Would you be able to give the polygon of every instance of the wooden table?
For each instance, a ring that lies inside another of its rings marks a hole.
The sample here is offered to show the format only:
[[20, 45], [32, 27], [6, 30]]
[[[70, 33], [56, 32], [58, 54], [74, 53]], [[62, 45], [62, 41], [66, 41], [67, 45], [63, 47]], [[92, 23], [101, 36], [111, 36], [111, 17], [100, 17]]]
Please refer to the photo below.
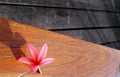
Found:
[[119, 50], [114, 49], [99, 45], [93, 44], [94, 43], [84, 41], [80, 39], [75, 38], [57, 33], [42, 29], [30, 26], [30, 25], [23, 24], [10, 20], [2, 18], [0, 18], [0, 77], [16, 77], [22, 73], [23, 73], [29, 70], [29, 65], [28, 65], [21, 63], [20, 63], [16, 60], [23, 55], [29, 56], [28, 50], [26, 44], [28, 42], [30, 42], [37, 47], [35, 48], [39, 49], [45, 42], [48, 43], [49, 50], [47, 56], [48, 57], [53, 57], [56, 59], [55, 62], [51, 63], [40, 68], [43, 72], [43, 74], [42, 75], [38, 73], [31, 73], [24, 76], [27, 77], [119, 77], [119, 72], [120, 54]]

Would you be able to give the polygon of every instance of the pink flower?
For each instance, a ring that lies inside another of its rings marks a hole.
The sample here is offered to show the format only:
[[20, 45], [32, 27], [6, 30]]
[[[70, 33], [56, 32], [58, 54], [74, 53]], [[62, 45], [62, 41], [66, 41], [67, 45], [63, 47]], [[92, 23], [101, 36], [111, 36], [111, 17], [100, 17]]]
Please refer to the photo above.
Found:
[[28, 43], [29, 52], [30, 52], [32, 58], [24, 57], [19, 58], [19, 60], [17, 61], [24, 63], [26, 63], [30, 65], [30, 69], [32, 72], [36, 72], [37, 70], [42, 74], [40, 67], [44, 65], [48, 64], [54, 61], [56, 59], [52, 58], [45, 58], [47, 53], [47, 48], [48, 50], [46, 42], [42, 47], [40, 51], [41, 52], [37, 52], [36, 48], [30, 43]]

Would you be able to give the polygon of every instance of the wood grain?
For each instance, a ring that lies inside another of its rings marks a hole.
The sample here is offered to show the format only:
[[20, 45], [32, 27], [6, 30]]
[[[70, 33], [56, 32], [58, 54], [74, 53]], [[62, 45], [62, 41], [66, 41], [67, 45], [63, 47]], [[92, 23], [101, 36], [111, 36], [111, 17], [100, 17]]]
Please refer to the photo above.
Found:
[[[120, 35], [119, 31], [120, 27], [119, 24], [120, 24], [119, 20], [120, 16], [119, 12], [115, 12], [111, 11], [110, 12], [106, 11], [86, 10], [80, 10], [82, 9], [76, 10], [77, 9], [56, 8], [57, 6], [53, 8], [46, 7], [44, 6], [43, 7], [37, 6], [38, 7], [34, 6], [30, 5], [31, 6], [27, 6], [16, 4], [17, 5], [12, 5], [12, 1], [11, 1], [11, 5], [0, 5], [0, 16], [3, 17], [15, 20], [22, 23], [29, 24], [34, 26], [39, 27], [50, 30], [55, 31], [60, 33], [64, 33], [64, 34], [73, 36], [79, 38], [96, 43], [101, 44], [103, 44], [107, 46], [115, 48], [120, 49]], [[21, 3], [19, 0], [18, 3], [25, 4], [30, 4], [29, 2], [36, 4], [35, 1], [26, 1], [26, 2], [21, 0]], [[67, 1], [61, 1], [61, 4], [64, 3], [66, 4]], [[46, 2], [47, 4], [47, 1], [43, 1], [43, 6]], [[6, 0], [6, 2], [10, 3], [10, 1], [8, 0]], [[56, 2], [54, 1], [52, 2], [59, 3], [59, 0]], [[17, 2], [13, 0], [13, 4]], [[109, 1], [106, 3], [105, 4], [109, 3]], [[88, 1], [84, 1], [82, 2], [86, 2]], [[97, 4], [97, 0], [95, 3]], [[42, 0], [41, 3], [42, 5]], [[75, 2], [77, 2], [76, 0]], [[37, 3], [37, 0], [36, 1]], [[89, 1], [88, 2], [89, 4]]]
[[99, 29], [84, 29], [80, 30], [82, 29], [78, 30], [80, 29], [74, 30], [57, 30], [59, 31], [55, 30], [55, 31], [60, 33], [63, 34], [64, 34], [75, 37], [86, 40], [87, 41], [93, 42], [99, 44], [100, 44], [114, 48], [119, 49], [120, 49], [120, 41], [119, 43], [120, 37], [119, 31], [120, 29], [118, 28], [111, 28], [101, 29], [97, 28]]
[[23, 24], [10, 20], [2, 18], [0, 18], [0, 77], [16, 77], [20, 74], [29, 70], [29, 66], [18, 62], [17, 59], [22, 55], [24, 55], [29, 56], [26, 45], [26, 42], [30, 42], [34, 44], [38, 50], [45, 42], [48, 43], [49, 50], [47, 56], [48, 57], [53, 57], [56, 59], [55, 62], [52, 63], [41, 68], [43, 72], [43, 74], [41, 75], [37, 73], [31, 73], [25, 76], [26, 77], [51, 77], [116, 77], [120, 74], [119, 72], [120, 54], [119, 50], [117, 50], [110, 48], [104, 46], [98, 45], [78, 39], [53, 32], [38, 28], [33, 27], [29, 25]]
[[108, 11], [120, 11], [119, 6], [120, 1], [118, 0], [89, 0], [91, 1], [87, 0], [50, 0], [52, 1], [48, 0], [0, 0], [0, 4], [10, 4], [21, 5], [36, 6], [44, 6], [51, 7], [66, 8], [81, 9], [95, 10]]
[[15, 20], [19, 22], [20, 22], [36, 26], [37, 27], [39, 27], [47, 29], [73, 29], [82, 28], [80, 29], [85, 28], [83, 29], [88, 28], [95, 28], [104, 27], [102, 28], [107, 27], [105, 28], [113, 27], [111, 28], [115, 27], [119, 27], [120, 28], [119, 24], [120, 13], [106, 12], [91, 11], [83, 10], [76, 10], [72, 9], [74, 10], [68, 9], [50, 8], [40, 7], [24, 6], [5, 5], [0, 5], [0, 16], [3, 17]]

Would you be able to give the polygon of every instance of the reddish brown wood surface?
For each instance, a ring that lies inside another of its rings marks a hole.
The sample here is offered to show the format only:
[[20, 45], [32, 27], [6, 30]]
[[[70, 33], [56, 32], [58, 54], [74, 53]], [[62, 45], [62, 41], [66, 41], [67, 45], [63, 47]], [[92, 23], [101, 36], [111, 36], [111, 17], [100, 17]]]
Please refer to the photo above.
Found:
[[25, 64], [20, 63], [16, 60], [22, 55], [24, 55], [29, 56], [28, 51], [26, 45], [27, 41], [28, 42], [34, 43], [32, 44], [35, 45], [38, 50], [45, 42], [48, 43], [49, 50], [47, 56], [48, 57], [53, 57], [56, 59], [55, 62], [52, 63], [48, 65], [41, 67], [41, 69], [43, 72], [42, 76], [38, 73], [31, 73], [25, 76], [26, 77], [116, 77], [116, 73], [119, 69], [120, 58], [120, 54], [119, 50], [117, 50], [99, 45], [98, 45], [88, 42], [78, 39], [63, 35], [45, 30], [16, 22], [11, 20], [3, 19], [5, 18], [0, 18], [0, 77], [16, 77], [22, 73], [27, 71], [29, 70], [29, 66]]

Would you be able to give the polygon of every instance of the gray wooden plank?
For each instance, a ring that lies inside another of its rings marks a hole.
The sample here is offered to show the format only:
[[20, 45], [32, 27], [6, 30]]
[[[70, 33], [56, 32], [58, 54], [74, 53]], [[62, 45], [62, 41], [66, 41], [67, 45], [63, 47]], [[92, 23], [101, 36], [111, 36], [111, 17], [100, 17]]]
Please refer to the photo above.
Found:
[[60, 31], [56, 31], [56, 32], [71, 36], [82, 39], [87, 41], [94, 42], [95, 43], [104, 45], [115, 48], [120, 49], [120, 34], [119, 30], [120, 32], [120, 28], [114, 29], [110, 28], [112, 29], [102, 29], [88, 30], [74, 30]]
[[104, 12], [89, 11], [73, 10], [60, 9], [50, 8], [37, 7], [21, 6], [16, 6], [4, 5], [0, 5], [0, 16], [3, 17], [11, 19], [24, 23], [37, 26], [38, 27], [44, 28], [47, 29], [69, 29], [84, 28], [88, 28], [92, 27], [91, 28], [95, 27], [99, 28], [100, 27], [120, 27], [120, 13]]
[[29, 5], [40, 6], [46, 6], [55, 7], [72, 8], [85, 9], [89, 9], [100, 10], [115, 11], [120, 11], [120, 7], [119, 9], [120, 5], [119, 7], [120, 0], [0, 0], [0, 3], [13, 4]]
[[120, 40], [120, 35], [119, 37], [120, 33], [119, 32], [120, 28], [114, 29], [110, 28], [112, 29], [100, 29], [86, 30], [72, 30], [60, 31], [56, 31], [56, 32], [64, 34], [75, 37], [83, 39], [87, 41], [95, 42], [96, 43], [100, 44], [114, 41]]

